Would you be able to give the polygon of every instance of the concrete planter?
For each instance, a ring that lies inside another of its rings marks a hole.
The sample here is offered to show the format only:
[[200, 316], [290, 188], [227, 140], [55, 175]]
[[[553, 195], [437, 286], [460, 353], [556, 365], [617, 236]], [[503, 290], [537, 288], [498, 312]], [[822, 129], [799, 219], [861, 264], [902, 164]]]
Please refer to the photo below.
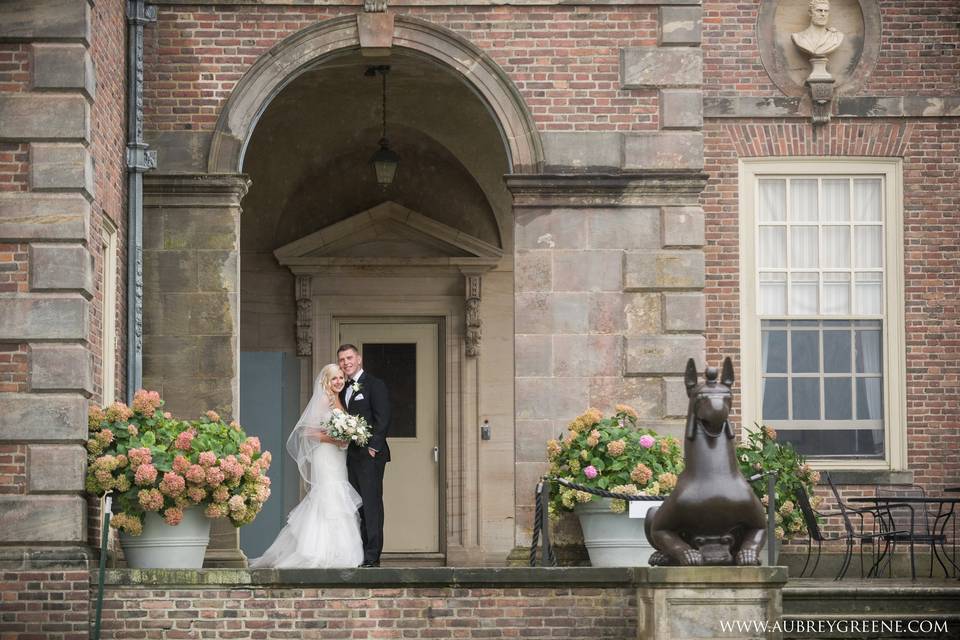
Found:
[[143, 530], [141, 536], [131, 536], [123, 532], [120, 533], [120, 543], [129, 567], [141, 569], [157, 568], [170, 569], [197, 569], [202, 568], [205, 553], [209, 542], [211, 521], [204, 515], [202, 509], [194, 508], [185, 509], [183, 519], [178, 526], [169, 526], [158, 513], [145, 514]]
[[[617, 566], [644, 567], [648, 566], [648, 559], [654, 550], [647, 540], [644, 531], [645, 517], [631, 517], [626, 513], [614, 513], [610, 511], [611, 498], [597, 498], [590, 502], [576, 505], [575, 512], [579, 518], [585, 543], [592, 567], [613, 567]], [[644, 501], [645, 506], [659, 506], [663, 501]]]

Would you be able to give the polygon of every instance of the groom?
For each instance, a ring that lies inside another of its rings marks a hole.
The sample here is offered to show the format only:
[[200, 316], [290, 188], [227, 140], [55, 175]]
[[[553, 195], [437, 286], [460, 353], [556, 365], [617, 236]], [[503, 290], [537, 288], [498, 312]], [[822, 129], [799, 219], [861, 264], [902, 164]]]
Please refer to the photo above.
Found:
[[363, 417], [371, 429], [371, 437], [365, 448], [351, 442], [348, 449], [347, 464], [349, 481], [360, 495], [363, 503], [361, 509], [361, 530], [364, 548], [363, 567], [378, 567], [383, 545], [384, 510], [383, 505], [383, 480], [386, 463], [390, 461], [390, 452], [386, 440], [390, 419], [390, 403], [386, 385], [380, 380], [364, 372], [362, 366], [362, 356], [353, 344], [343, 344], [337, 351], [339, 365], [345, 376], [345, 385], [340, 394], [341, 402], [349, 414]]

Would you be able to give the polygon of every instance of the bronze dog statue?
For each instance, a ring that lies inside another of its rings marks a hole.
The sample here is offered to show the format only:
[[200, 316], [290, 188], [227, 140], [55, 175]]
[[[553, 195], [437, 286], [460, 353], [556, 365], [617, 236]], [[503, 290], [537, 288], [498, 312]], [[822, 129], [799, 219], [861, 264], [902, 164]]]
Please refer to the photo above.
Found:
[[705, 373], [705, 382], [699, 385], [695, 362], [692, 358], [686, 363], [685, 380], [689, 401], [684, 448], [685, 467], [674, 489], [659, 508], [653, 508], [647, 514], [644, 527], [647, 538], [656, 551], [650, 556], [649, 565], [759, 565], [759, 553], [765, 541], [765, 519], [763, 507], [739, 469], [735, 455], [734, 432], [728, 420], [732, 399], [733, 367], [729, 357], [724, 360], [721, 379], [717, 380], [717, 369], [709, 366]]

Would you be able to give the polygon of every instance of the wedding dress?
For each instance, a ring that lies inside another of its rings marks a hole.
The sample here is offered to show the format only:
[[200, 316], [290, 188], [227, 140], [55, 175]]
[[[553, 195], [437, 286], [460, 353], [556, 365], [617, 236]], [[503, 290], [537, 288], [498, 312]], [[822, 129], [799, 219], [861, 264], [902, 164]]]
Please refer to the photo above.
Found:
[[346, 449], [333, 444], [318, 442], [309, 432], [322, 426], [331, 413], [330, 402], [318, 379], [311, 400], [287, 442], [287, 450], [298, 466], [301, 475], [310, 487], [308, 494], [289, 514], [286, 525], [264, 555], [251, 561], [250, 568], [276, 567], [281, 568], [348, 568], [360, 566], [364, 559], [358, 510], [362, 499], [348, 482], [346, 462]]

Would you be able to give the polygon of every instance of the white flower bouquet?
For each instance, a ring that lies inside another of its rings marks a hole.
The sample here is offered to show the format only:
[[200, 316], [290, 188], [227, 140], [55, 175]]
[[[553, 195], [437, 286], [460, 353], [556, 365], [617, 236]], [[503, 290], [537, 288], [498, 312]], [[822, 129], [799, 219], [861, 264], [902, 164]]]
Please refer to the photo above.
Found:
[[362, 417], [350, 415], [343, 411], [335, 409], [325, 424], [324, 429], [329, 437], [346, 442], [352, 442], [361, 446], [366, 445], [371, 436], [371, 428]]

